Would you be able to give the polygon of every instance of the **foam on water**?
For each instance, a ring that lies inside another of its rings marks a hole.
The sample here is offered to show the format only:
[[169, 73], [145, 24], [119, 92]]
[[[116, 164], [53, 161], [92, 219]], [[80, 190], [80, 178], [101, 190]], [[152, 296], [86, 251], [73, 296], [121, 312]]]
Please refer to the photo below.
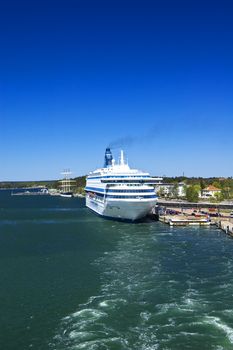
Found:
[[115, 308], [120, 306], [125, 305], [127, 304], [127, 300], [119, 298], [118, 299], [106, 300], [103, 301], [99, 303], [99, 307], [104, 308], [110, 309]]
[[[126, 233], [120, 236], [115, 251], [106, 251], [101, 258], [95, 260], [93, 264], [99, 272], [100, 280], [99, 293], [90, 297], [84, 304], [80, 304], [76, 311], [63, 319], [55, 341], [54, 349], [87, 349], [100, 350], [104, 349], [151, 350], [179, 349], [185, 347], [189, 348], [190, 338], [194, 342], [213, 342], [213, 350], [222, 344], [216, 342], [216, 334], [210, 331], [213, 327], [225, 334], [230, 343], [233, 344], [233, 329], [219, 317], [210, 316], [217, 305], [211, 301], [211, 294], [216, 288], [216, 282], [220, 276], [203, 276], [195, 274], [196, 265], [190, 259], [190, 265], [184, 265], [189, 247], [186, 241], [167, 243], [165, 234], [159, 237], [152, 233], [145, 235], [143, 231], [138, 231], [136, 235]], [[226, 307], [219, 303], [219, 312], [226, 312]], [[231, 287], [229, 282], [225, 288]], [[221, 287], [217, 292], [225, 290]]]
[[88, 309], [83, 309], [72, 314], [71, 316], [74, 318], [81, 318], [93, 320], [96, 320], [107, 315], [107, 314], [99, 310], [95, 309], [90, 309], [90, 308]]
[[222, 321], [219, 317], [210, 316], [206, 316], [203, 321], [203, 322], [211, 325], [220, 330], [224, 332], [228, 339], [231, 344], [233, 344], [233, 328], [227, 325], [223, 322]]

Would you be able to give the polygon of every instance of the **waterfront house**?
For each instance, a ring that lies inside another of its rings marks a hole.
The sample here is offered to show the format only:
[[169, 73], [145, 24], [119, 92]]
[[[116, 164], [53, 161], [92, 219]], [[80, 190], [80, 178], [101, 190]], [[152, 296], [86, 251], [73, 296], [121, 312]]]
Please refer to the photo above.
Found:
[[215, 198], [216, 196], [216, 194], [220, 194], [221, 193], [221, 189], [218, 188], [212, 185], [207, 186], [209, 187], [204, 188], [201, 192], [201, 197], [204, 198]]

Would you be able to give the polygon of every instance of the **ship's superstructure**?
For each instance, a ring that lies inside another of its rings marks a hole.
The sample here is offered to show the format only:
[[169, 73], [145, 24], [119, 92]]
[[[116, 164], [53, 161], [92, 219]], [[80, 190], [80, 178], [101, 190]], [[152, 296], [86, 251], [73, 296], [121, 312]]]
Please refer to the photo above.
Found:
[[104, 167], [91, 172], [87, 177], [86, 182], [86, 206], [102, 216], [133, 221], [145, 217], [156, 204], [157, 197], [153, 186], [162, 180], [161, 178], [153, 178], [147, 173], [142, 172], [136, 169], [131, 169], [125, 161], [123, 151], [121, 151], [120, 159], [118, 163], [116, 163], [112, 156], [110, 148], [106, 148]]

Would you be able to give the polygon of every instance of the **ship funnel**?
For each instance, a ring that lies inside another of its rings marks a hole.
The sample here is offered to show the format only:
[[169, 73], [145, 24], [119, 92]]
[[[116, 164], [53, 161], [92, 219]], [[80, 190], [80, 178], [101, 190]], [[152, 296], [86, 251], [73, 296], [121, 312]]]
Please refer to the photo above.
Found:
[[105, 154], [105, 158], [104, 167], [108, 167], [112, 166], [112, 161], [113, 159], [112, 154], [110, 148], [106, 148]]

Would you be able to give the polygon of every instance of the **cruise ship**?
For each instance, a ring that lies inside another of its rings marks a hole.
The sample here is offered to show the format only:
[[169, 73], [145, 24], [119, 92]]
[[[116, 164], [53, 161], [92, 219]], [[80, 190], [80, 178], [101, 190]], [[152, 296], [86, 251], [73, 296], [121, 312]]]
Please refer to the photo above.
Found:
[[156, 204], [157, 198], [153, 185], [155, 185], [161, 182], [162, 178], [153, 178], [147, 173], [135, 169], [131, 169], [125, 160], [123, 151], [121, 151], [119, 162], [117, 163], [113, 158], [110, 148], [106, 148], [104, 167], [91, 172], [87, 177], [86, 182], [86, 206], [98, 214], [102, 216], [115, 219], [135, 221], [146, 216]]

